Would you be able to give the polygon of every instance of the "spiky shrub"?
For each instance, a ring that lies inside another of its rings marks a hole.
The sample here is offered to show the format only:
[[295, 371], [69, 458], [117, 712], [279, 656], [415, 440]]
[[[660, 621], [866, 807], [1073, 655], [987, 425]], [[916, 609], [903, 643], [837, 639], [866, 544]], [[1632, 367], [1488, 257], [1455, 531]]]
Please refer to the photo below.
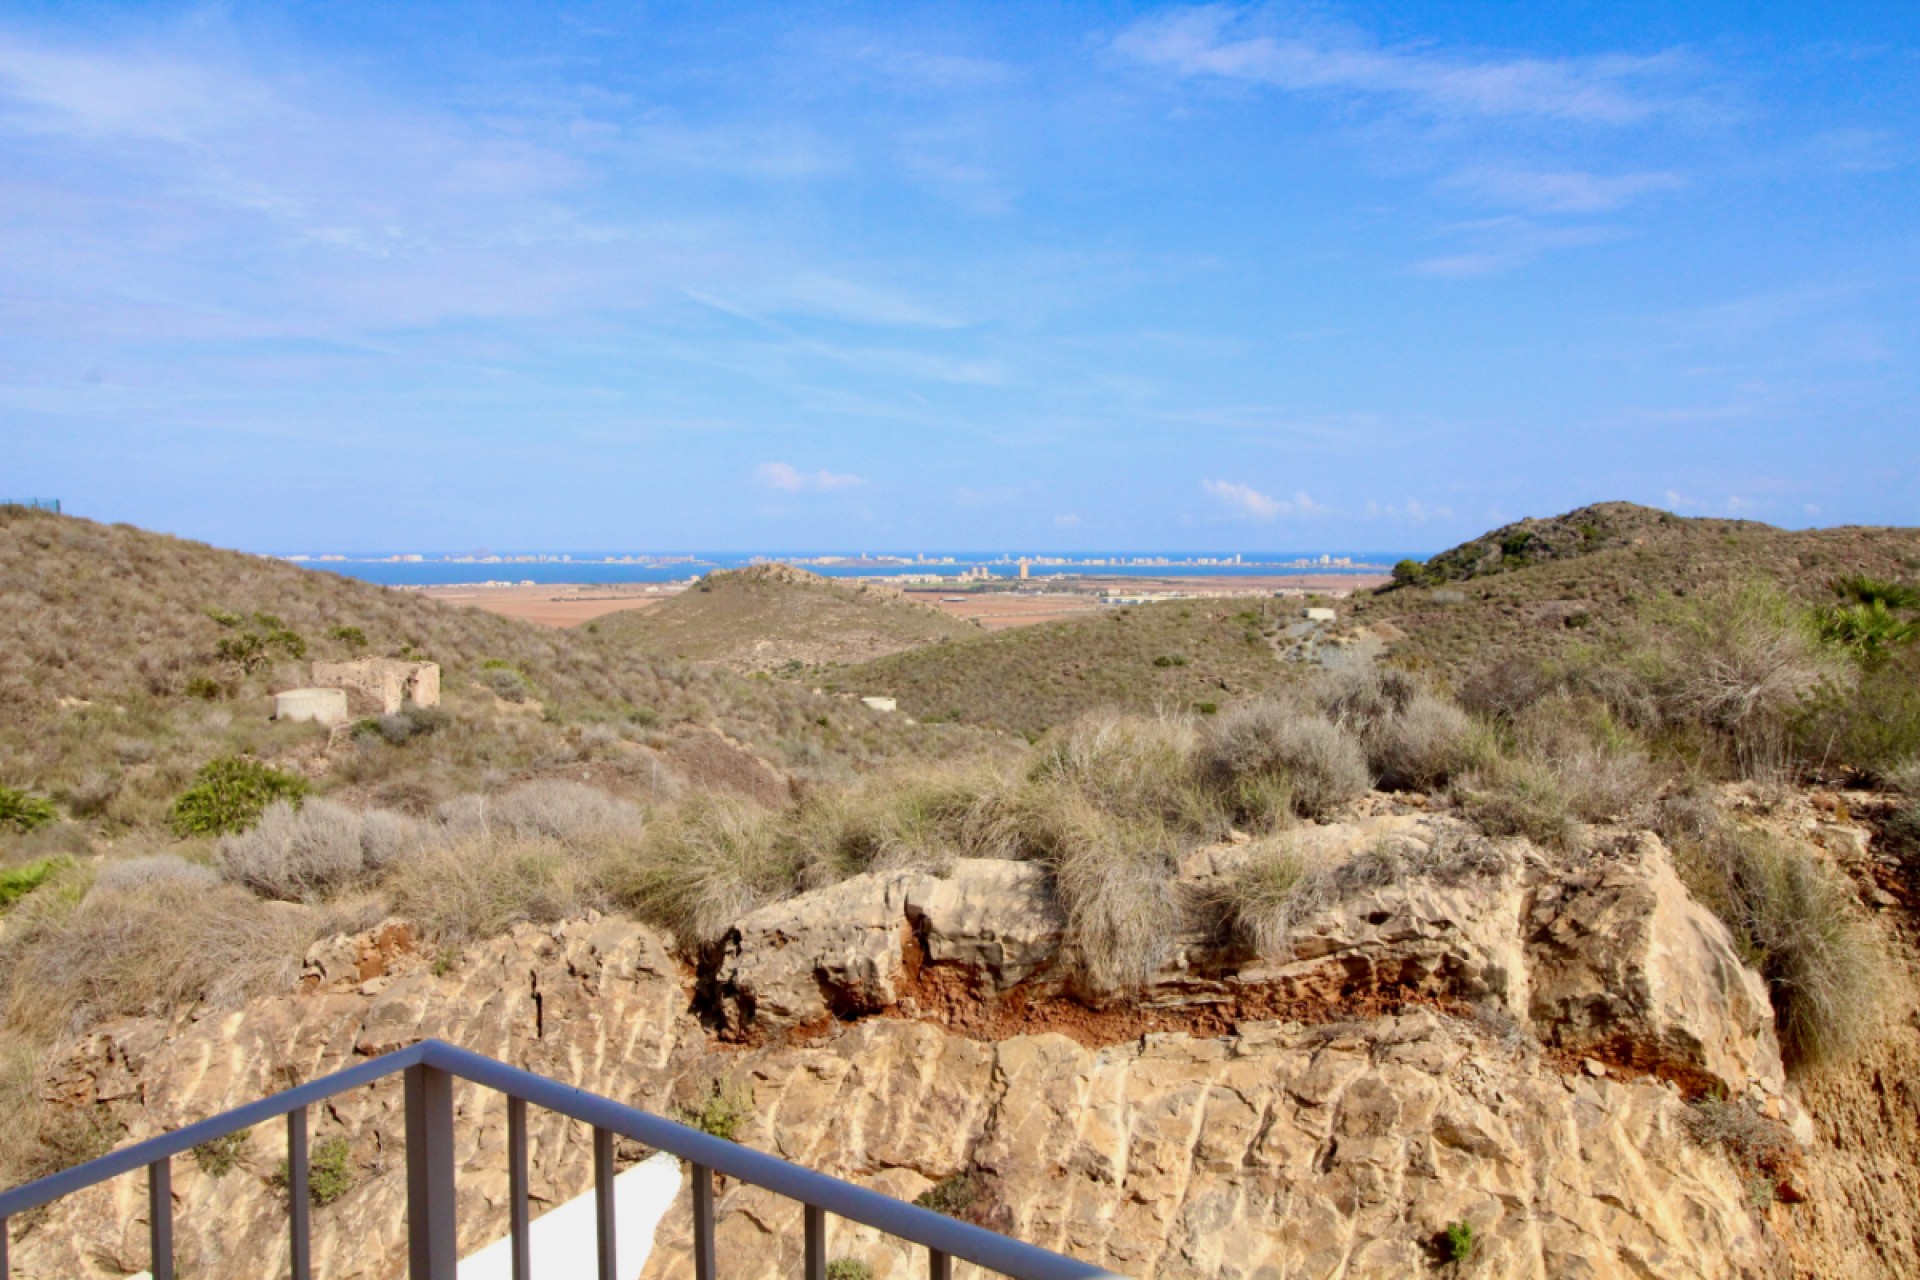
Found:
[[47, 798], [9, 787], [0, 786], [0, 828], [25, 833], [55, 821], [58, 815], [53, 803]]
[[102, 1018], [185, 1008], [201, 1002], [223, 1006], [293, 983], [318, 921], [307, 911], [267, 905], [240, 888], [182, 879], [160, 879], [120, 888], [95, 888], [84, 896], [36, 894], [20, 903], [8, 925], [7, 1023], [42, 1036], [81, 1029]]
[[1303, 890], [1308, 868], [1294, 847], [1283, 839], [1263, 842], [1213, 891], [1214, 902], [1231, 934], [1267, 957], [1284, 957], [1291, 945], [1293, 927], [1305, 904]]
[[1583, 822], [1601, 822], [1624, 818], [1652, 803], [1659, 778], [1648, 753], [1638, 736], [1618, 722], [1604, 702], [1560, 692], [1541, 700], [1515, 718], [1512, 732], [1515, 754], [1551, 775], [1571, 814]]
[[195, 774], [195, 784], [175, 800], [169, 812], [169, 826], [182, 837], [231, 834], [243, 831], [256, 824], [269, 806], [280, 800], [297, 807], [311, 790], [306, 779], [281, 771], [250, 757], [226, 757], [208, 762]]
[[1880, 1032], [1882, 1001], [1888, 989], [1886, 957], [1870, 924], [1864, 919], [1846, 884], [1814, 851], [1782, 837], [1755, 829], [1725, 825], [1703, 840], [1679, 848], [1677, 862], [1692, 891], [1724, 920], [1749, 960], [1768, 982], [1784, 1056], [1791, 1067], [1802, 1068], [1846, 1060]]
[[382, 883], [397, 912], [418, 923], [446, 948], [501, 934], [521, 922], [551, 923], [606, 904], [598, 859], [554, 840], [497, 835], [458, 837], [429, 844], [389, 869]]
[[1052, 874], [1056, 894], [1066, 917], [1077, 976], [1088, 993], [1100, 998], [1141, 989], [1165, 966], [1188, 923], [1188, 911], [1175, 878], [1180, 841], [1156, 816], [1123, 816], [1101, 811], [1085, 795], [1061, 790], [1043, 815], [1036, 840]]
[[1422, 689], [1411, 696], [1397, 711], [1372, 722], [1364, 739], [1368, 764], [1383, 789], [1432, 791], [1445, 785], [1454, 777], [1486, 761], [1490, 751], [1489, 738], [1460, 707]]
[[1197, 834], [1218, 834], [1225, 814], [1195, 768], [1200, 738], [1192, 722], [1183, 717], [1096, 712], [1085, 715], [1043, 740], [1028, 775], [1030, 803], [1046, 804], [1050, 795], [1072, 792], [1100, 812], [1124, 820], [1148, 820]]
[[291, 901], [315, 901], [362, 883], [379, 866], [397, 856], [395, 848], [409, 843], [407, 832], [414, 824], [388, 813], [369, 823], [368, 816], [331, 801], [316, 798], [296, 808], [283, 800], [268, 807], [256, 825], [242, 833], [223, 837], [218, 846], [218, 861], [225, 876], [268, 897]]
[[642, 918], [672, 930], [683, 943], [700, 947], [718, 941], [741, 915], [791, 894], [796, 889], [802, 864], [792, 847], [779, 840], [773, 814], [749, 802], [720, 793], [697, 793], [669, 814], [651, 824], [637, 851], [609, 866], [609, 882], [615, 896]]
[[212, 1178], [220, 1178], [237, 1166], [252, 1130], [241, 1130], [198, 1144], [190, 1150], [197, 1168]]
[[680, 1111], [681, 1122], [710, 1136], [734, 1142], [741, 1128], [753, 1115], [753, 1098], [750, 1086], [715, 1079], [711, 1081], [707, 1092], [693, 1108]]
[[1283, 795], [1293, 809], [1304, 816], [1321, 817], [1367, 790], [1370, 778], [1361, 745], [1352, 734], [1316, 711], [1288, 701], [1269, 700], [1241, 706], [1209, 725], [1201, 752], [1206, 777], [1232, 802], [1236, 818], [1256, 820], [1260, 826], [1273, 826], [1272, 808]]
[[1574, 808], [1557, 773], [1548, 764], [1527, 758], [1502, 757], [1460, 779], [1452, 790], [1466, 812], [1487, 834], [1499, 836], [1522, 836], [1544, 847], [1566, 850], [1577, 848], [1581, 840]]

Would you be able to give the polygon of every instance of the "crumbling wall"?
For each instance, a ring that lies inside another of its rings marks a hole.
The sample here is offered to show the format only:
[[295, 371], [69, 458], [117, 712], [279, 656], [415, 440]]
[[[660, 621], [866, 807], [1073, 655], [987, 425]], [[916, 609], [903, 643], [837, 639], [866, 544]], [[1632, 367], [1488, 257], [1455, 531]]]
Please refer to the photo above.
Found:
[[419, 707], [436, 707], [440, 701], [440, 669], [436, 663], [380, 658], [368, 658], [342, 662], [314, 662], [313, 667], [313, 685], [344, 689], [355, 710], [369, 713], [394, 714], [410, 703]]

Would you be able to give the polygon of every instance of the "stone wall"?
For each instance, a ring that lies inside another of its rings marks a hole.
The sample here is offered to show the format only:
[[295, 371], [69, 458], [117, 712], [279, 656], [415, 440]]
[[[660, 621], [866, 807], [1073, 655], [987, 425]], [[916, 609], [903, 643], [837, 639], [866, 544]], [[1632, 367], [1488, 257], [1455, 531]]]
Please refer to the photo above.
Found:
[[395, 714], [409, 703], [419, 707], [437, 707], [440, 701], [440, 669], [437, 663], [378, 658], [339, 662], [314, 662], [313, 681], [315, 686], [345, 689], [355, 712], [369, 714]]

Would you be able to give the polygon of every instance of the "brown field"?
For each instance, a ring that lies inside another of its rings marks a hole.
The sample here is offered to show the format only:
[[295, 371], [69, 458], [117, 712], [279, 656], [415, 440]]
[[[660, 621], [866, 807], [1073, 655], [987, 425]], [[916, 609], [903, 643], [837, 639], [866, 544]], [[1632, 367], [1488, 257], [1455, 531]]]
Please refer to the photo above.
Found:
[[655, 584], [651, 594], [642, 585], [568, 585], [546, 584], [534, 586], [500, 586], [460, 585], [419, 588], [420, 593], [444, 602], [478, 608], [494, 614], [561, 628], [575, 627], [614, 612], [644, 608], [669, 597], [681, 588], [676, 583], [670, 587]]

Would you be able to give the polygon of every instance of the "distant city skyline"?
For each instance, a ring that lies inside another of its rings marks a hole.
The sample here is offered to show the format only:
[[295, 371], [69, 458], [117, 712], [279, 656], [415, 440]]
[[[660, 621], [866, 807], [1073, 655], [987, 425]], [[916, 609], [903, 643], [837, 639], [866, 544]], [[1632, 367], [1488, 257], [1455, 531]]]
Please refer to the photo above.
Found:
[[0, 0], [0, 490], [60, 497], [68, 511], [265, 553], [333, 548], [1023, 546], [1057, 554], [1120, 548], [1443, 548], [1499, 524], [1611, 499], [1791, 526], [1920, 522], [1920, 5], [1756, 3], [1554, 5], [740, 4], [64, 4]]

